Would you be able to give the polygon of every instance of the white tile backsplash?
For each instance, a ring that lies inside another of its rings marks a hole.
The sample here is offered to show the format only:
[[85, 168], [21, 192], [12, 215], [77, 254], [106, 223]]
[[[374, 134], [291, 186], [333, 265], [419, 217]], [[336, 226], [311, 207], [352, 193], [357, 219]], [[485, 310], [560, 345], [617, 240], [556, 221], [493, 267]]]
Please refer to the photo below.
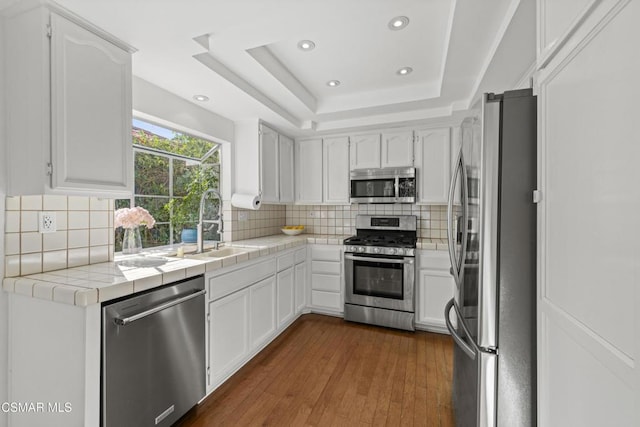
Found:
[[43, 210], [48, 211], [67, 211], [67, 197], [63, 196], [45, 195], [43, 198]]
[[68, 230], [85, 229], [89, 228], [89, 211], [68, 211]]
[[20, 222], [20, 231], [25, 232], [34, 231], [38, 231], [38, 211], [26, 211], [22, 210], [20, 214], [21, 219]]
[[[113, 216], [114, 200], [84, 197], [43, 195], [45, 196], [18, 196], [6, 198], [5, 233], [5, 277], [11, 277], [57, 270], [113, 260]], [[56, 213], [57, 231], [53, 233], [38, 233], [38, 215], [39, 211], [50, 211]], [[60, 298], [66, 298], [70, 296], [61, 291]], [[52, 290], [44, 289], [45, 294]]]
[[43, 209], [43, 205], [42, 201], [44, 196], [38, 195], [36, 196], [21, 196], [21, 210], [24, 211], [28, 210], [35, 211], [39, 211]]
[[29, 232], [25, 233], [21, 233], [21, 254], [40, 252], [42, 251], [42, 234], [37, 232]]

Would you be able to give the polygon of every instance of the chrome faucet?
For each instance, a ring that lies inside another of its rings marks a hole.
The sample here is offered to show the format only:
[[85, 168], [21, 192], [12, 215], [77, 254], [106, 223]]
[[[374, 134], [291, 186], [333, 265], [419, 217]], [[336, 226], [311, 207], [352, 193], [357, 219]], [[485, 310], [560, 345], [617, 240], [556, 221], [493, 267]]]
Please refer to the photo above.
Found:
[[[206, 231], [208, 231], [212, 229], [214, 225], [218, 225], [217, 233], [219, 237], [218, 241], [215, 242], [215, 249], [218, 249], [223, 240], [223, 225], [222, 202], [222, 198], [220, 193], [217, 189], [210, 188], [203, 193], [201, 197], [199, 209], [199, 219], [197, 227], [197, 249], [196, 253], [203, 253], [203, 224], [212, 224]], [[218, 212], [215, 220], [207, 220], [203, 219], [204, 207], [206, 196], [211, 193], [215, 195], [218, 198], [219, 202]]]

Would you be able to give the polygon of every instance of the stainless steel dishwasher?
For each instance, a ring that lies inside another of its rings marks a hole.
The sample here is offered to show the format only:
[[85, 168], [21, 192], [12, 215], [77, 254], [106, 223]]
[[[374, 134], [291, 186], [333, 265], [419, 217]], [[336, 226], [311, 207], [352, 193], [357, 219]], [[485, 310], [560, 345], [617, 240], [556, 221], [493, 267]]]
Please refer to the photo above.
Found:
[[107, 304], [102, 307], [102, 426], [170, 426], [205, 396], [205, 302], [204, 280], [201, 276]]

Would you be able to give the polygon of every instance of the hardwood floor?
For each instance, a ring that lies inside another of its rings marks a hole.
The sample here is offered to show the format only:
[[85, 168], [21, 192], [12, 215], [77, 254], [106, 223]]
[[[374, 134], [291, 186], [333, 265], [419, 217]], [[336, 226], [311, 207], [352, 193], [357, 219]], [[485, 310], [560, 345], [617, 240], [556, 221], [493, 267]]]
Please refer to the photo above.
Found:
[[454, 425], [450, 396], [452, 373], [452, 341], [449, 336], [420, 332], [413, 333], [346, 322], [338, 318], [309, 314], [301, 317], [286, 331], [197, 407], [184, 416], [177, 424], [182, 427], [263, 425], [280, 426], [362, 426], [405, 425], [449, 427]]

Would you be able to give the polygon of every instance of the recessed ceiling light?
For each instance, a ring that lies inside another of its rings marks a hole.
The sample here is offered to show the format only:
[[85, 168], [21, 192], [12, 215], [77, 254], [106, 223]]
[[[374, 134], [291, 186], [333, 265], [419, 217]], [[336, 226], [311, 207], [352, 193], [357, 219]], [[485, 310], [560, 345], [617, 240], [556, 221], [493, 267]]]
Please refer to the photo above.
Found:
[[193, 98], [194, 99], [197, 101], [204, 102], [209, 100], [209, 97], [208, 97], [204, 95], [194, 95]]
[[331, 80], [327, 82], [327, 85], [331, 87], [336, 87], [340, 85], [341, 84], [340, 81], [336, 80]]
[[411, 67], [403, 67], [397, 71], [397, 74], [402, 76], [410, 74], [413, 70]]
[[388, 27], [392, 30], [399, 30], [404, 28], [408, 25], [409, 21], [409, 18], [405, 16], [399, 16], [394, 18], [389, 22]]
[[299, 42], [298, 43], [298, 48], [304, 51], [310, 51], [314, 49], [315, 48], [315, 44], [313, 41], [307, 40], [303, 40]]

